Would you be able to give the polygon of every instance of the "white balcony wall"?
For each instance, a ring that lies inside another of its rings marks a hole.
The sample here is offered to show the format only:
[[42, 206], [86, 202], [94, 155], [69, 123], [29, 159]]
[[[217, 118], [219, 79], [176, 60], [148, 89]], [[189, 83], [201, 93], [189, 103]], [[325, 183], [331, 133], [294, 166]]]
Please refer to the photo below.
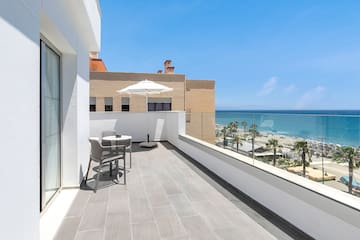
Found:
[[183, 135], [178, 138], [175, 142], [170, 141], [171, 143], [223, 179], [247, 195], [303, 231], [316, 239], [357, 239], [360, 234], [360, 224], [359, 220], [360, 208], [360, 203], [358, 198], [347, 194], [340, 191], [293, 174], [252, 159], [207, 143], [189, 136]]
[[90, 51], [99, 51], [100, 45], [100, 12], [96, 0], [69, 1], [57, 0], [48, 1], [42, 0], [12, 1], [0, 1], [0, 37], [1, 55], [0, 59], [2, 86], [0, 90], [0, 99], [2, 112], [0, 120], [0, 131], [2, 135], [1, 148], [2, 152], [3, 166], [0, 171], [0, 180], [2, 184], [2, 197], [0, 201], [0, 229], [3, 239], [40, 239], [40, 111], [40, 35], [61, 53], [62, 117], [62, 136], [63, 186], [70, 186], [78, 185], [84, 168], [88, 161], [88, 147], [89, 125], [88, 106], [89, 82], [88, 55]]
[[131, 135], [134, 142], [147, 141], [147, 134], [149, 133], [151, 141], [166, 141], [170, 138], [175, 140], [180, 132], [184, 134], [185, 125], [185, 121], [181, 121], [185, 116], [184, 112], [147, 112], [143, 113], [121, 112], [90, 112], [90, 136], [101, 136], [102, 131], [109, 130], [115, 130], [118, 134]]

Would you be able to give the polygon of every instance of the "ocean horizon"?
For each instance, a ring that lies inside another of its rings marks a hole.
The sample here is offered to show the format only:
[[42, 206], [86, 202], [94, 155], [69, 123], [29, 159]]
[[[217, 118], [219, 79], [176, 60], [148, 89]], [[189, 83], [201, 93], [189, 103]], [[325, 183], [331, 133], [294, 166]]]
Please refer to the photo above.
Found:
[[239, 121], [239, 128], [243, 128], [240, 123], [246, 120], [248, 128], [251, 124], [256, 124], [259, 131], [264, 132], [295, 137], [300, 137], [306, 139], [342, 145], [347, 145], [355, 147], [360, 147], [360, 110], [216, 110], [216, 124], [225, 125], [232, 121]]

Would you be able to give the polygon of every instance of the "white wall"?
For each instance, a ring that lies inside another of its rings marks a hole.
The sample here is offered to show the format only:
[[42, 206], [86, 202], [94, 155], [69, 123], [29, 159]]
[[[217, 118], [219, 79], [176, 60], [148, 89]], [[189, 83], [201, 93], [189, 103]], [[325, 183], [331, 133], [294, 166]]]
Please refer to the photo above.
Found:
[[0, 1], [0, 44], [1, 48], [0, 67], [1, 72], [0, 105], [1, 109], [0, 128], [1, 137], [0, 144], [1, 155], [0, 180], [2, 184], [0, 204], [0, 230], [2, 239], [39, 239], [39, 221], [34, 221], [40, 217], [39, 208], [39, 113], [39, 34], [38, 25], [39, 21], [40, 1], [14, 1]]
[[255, 166], [252, 165], [253, 160], [244, 156], [239, 157], [236, 153], [232, 153], [189, 136], [183, 135], [177, 141], [172, 143], [181, 150], [213, 172], [229, 183], [277, 214], [316, 239], [358, 239], [360, 235], [360, 203], [358, 198], [349, 195], [340, 191], [273, 167], [264, 163], [255, 161]]
[[[178, 136], [179, 130], [179, 119], [184, 118], [184, 112], [147, 112], [143, 113], [123, 112], [90, 112], [90, 136], [101, 136], [102, 131], [109, 130], [114, 130], [120, 134], [132, 136], [133, 141], [137, 142], [145, 141], [149, 132], [151, 141], [159, 141], [166, 140], [169, 138], [174, 138]], [[184, 132], [184, 126], [182, 126], [181, 132]]]
[[88, 98], [89, 87], [88, 76], [88, 51], [98, 51], [100, 46], [100, 14], [96, 6], [96, 0], [69, 1], [57, 0], [29, 0], [25, 1], [13, 0], [0, 1], [0, 36], [1, 56], [0, 60], [1, 74], [0, 102], [2, 113], [0, 120], [2, 162], [3, 166], [0, 171], [0, 179], [2, 183], [0, 205], [0, 230], [2, 239], [40, 239], [40, 233], [40, 134], [40, 64], [40, 35], [42, 35], [62, 53], [62, 74], [63, 100], [62, 104], [63, 127], [62, 138], [63, 176], [64, 185], [78, 185], [81, 174], [82, 165], [87, 164], [88, 156], [88, 147], [87, 140], [89, 133]]
[[41, 5], [40, 28], [41, 34], [55, 46], [62, 54], [62, 102], [62, 150], [63, 172], [63, 186], [78, 186], [82, 178], [88, 162], [88, 157], [89, 147], [87, 141], [89, 134], [89, 118], [88, 114], [89, 102], [89, 69], [88, 64], [90, 51], [99, 51], [100, 45], [100, 14], [98, 10], [96, 0], [70, 1], [64, 1], [60, 0], [52, 1], [47, 1], [43, 0]]

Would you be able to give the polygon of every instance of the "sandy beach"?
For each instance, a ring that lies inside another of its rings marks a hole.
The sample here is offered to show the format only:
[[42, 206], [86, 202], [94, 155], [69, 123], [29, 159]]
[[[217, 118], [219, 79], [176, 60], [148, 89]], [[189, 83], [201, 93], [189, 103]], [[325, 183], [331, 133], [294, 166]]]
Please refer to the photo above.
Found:
[[[295, 142], [303, 140], [308, 141], [308, 147], [311, 152], [311, 157], [310, 168], [322, 170], [323, 165], [326, 174], [336, 175], [335, 180], [329, 180], [326, 184], [341, 190], [346, 191], [347, 187], [338, 181], [341, 176], [346, 176], [348, 173], [348, 167], [346, 163], [339, 163], [332, 159], [333, 153], [341, 146], [334, 143], [325, 143], [318, 141], [285, 135], [266, 132], [259, 132], [259, 134], [255, 139], [255, 145], [261, 153], [259, 155], [267, 157], [269, 165], [271, 162], [273, 152], [271, 149], [267, 149], [266, 144], [270, 139], [277, 139], [279, 144], [281, 147], [278, 152], [280, 156], [285, 157], [293, 161], [295, 160], [300, 161], [301, 157], [298, 152], [294, 150]], [[237, 134], [243, 137], [246, 140], [242, 140], [239, 149], [239, 154], [248, 154], [250, 157], [251, 149], [249, 146], [251, 146], [251, 138], [246, 130], [245, 133], [243, 129], [239, 128]], [[217, 136], [216, 143], [219, 146], [223, 146], [223, 137], [221, 131], [221, 129], [225, 126], [217, 124], [216, 129]], [[236, 146], [236, 142], [231, 137], [227, 138], [229, 144], [225, 147], [230, 150], [237, 151]], [[360, 169], [354, 169], [354, 178], [360, 180]], [[306, 156], [307, 162], [309, 159], [309, 155]], [[255, 157], [259, 160], [262, 158]]]
[[[290, 159], [298, 157], [292, 155], [299, 155], [293, 150], [294, 146], [297, 141], [308, 141], [308, 147], [312, 153], [311, 160], [314, 161], [322, 160], [326, 161], [332, 161], [331, 155], [341, 146], [333, 143], [326, 143], [298, 137], [279, 134], [268, 132], [262, 132], [260, 131], [258, 136], [256, 136], [255, 141], [255, 145], [262, 148], [266, 149], [266, 145], [270, 139], [276, 139], [281, 147], [280, 151], [283, 155], [288, 154]], [[219, 145], [223, 143], [223, 137], [221, 131], [224, 126], [217, 123], [216, 128], [217, 137], [216, 142]], [[244, 129], [239, 128], [237, 133], [233, 133], [236, 135], [239, 135], [246, 139], [241, 142], [251, 142], [251, 138], [248, 132], [244, 132]], [[232, 145], [237, 145], [233, 141]], [[321, 157], [321, 155], [324, 155], [323, 160]], [[230, 148], [233, 147], [235, 146], [230, 146]], [[231, 138], [228, 139], [231, 141]]]

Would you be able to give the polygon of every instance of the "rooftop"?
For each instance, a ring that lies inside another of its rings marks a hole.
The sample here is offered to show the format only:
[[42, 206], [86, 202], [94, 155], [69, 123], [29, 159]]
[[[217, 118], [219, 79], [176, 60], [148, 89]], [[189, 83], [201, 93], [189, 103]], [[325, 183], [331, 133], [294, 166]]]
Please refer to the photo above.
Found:
[[[290, 239], [298, 237], [302, 238], [307, 237], [290, 231], [292, 226], [286, 226], [287, 232], [281, 231], [283, 223], [269, 221], [273, 216], [264, 217], [233, 193], [225, 188], [207, 171], [198, 167], [194, 162], [167, 142], [161, 142], [157, 148], [149, 150], [144, 150], [133, 144], [132, 168], [128, 168], [127, 185], [122, 184], [122, 176], [119, 184], [114, 184], [111, 178], [105, 174], [102, 183], [102, 188], [95, 193], [90, 189], [93, 183], [91, 179], [78, 193], [58, 231], [56, 239], [142, 239], [237, 239]], [[93, 173], [89, 175], [90, 179]]]

